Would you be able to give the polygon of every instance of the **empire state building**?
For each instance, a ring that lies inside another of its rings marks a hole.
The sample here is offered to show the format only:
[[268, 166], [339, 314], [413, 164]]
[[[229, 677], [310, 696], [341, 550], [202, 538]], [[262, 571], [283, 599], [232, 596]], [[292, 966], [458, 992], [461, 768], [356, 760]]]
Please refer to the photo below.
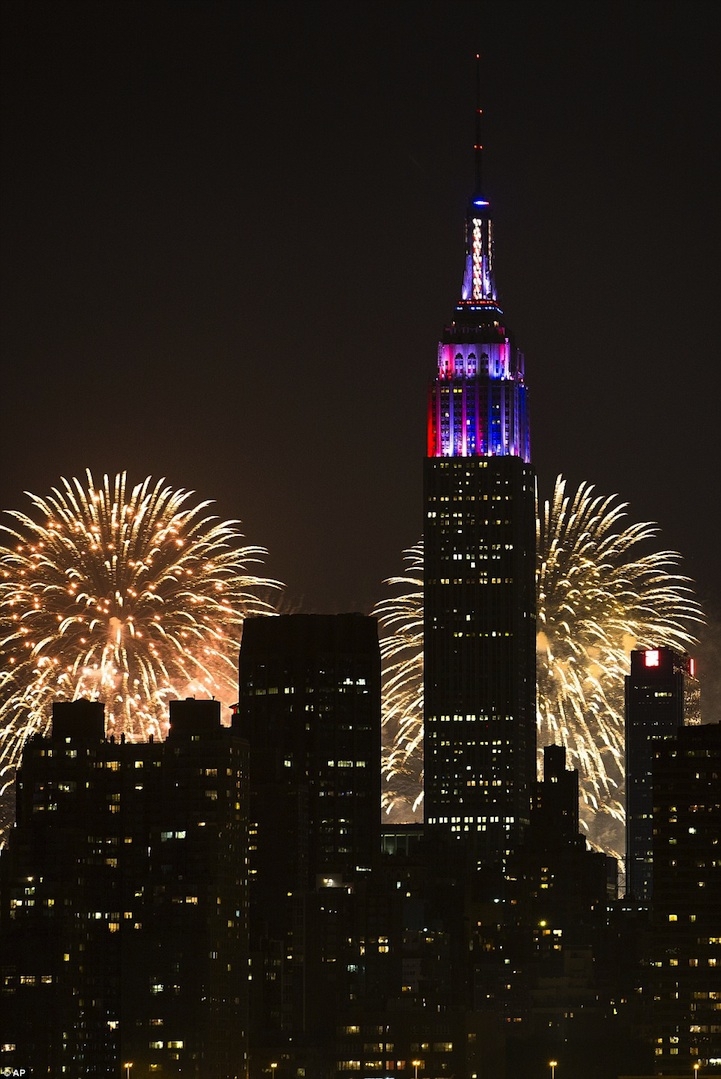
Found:
[[482, 149], [477, 138], [475, 189], [467, 209], [465, 267], [461, 297], [438, 346], [438, 371], [430, 389], [424, 481], [425, 539], [424, 630], [424, 694], [425, 818], [427, 827], [466, 843], [478, 867], [504, 866], [508, 853], [516, 847], [529, 816], [531, 782], [536, 778], [535, 648], [535, 481], [530, 459], [530, 438], [524, 360], [508, 329], [495, 286], [491, 208], [482, 188]]

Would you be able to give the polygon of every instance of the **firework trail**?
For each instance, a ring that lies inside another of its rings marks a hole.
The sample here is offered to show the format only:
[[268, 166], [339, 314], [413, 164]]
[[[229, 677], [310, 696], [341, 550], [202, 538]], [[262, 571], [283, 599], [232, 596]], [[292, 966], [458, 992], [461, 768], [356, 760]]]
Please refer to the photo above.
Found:
[[10, 510], [13, 526], [1, 526], [4, 537], [0, 557], [0, 791], [9, 785], [27, 737], [48, 727], [51, 701], [87, 697], [105, 702], [107, 732], [141, 738], [166, 732], [169, 699], [198, 693], [231, 703], [237, 696], [237, 656], [244, 615], [272, 612], [268, 598], [277, 584], [251, 571], [265, 553], [262, 548], [244, 545], [236, 523], [205, 514], [210, 502], [192, 503], [192, 492], [174, 489], [150, 477], [130, 489], [124, 472], [96, 487], [89, 471], [86, 486], [78, 479], [64, 480], [45, 498], [29, 494], [34, 514]]
[[681, 557], [671, 550], [639, 555], [637, 550], [659, 534], [657, 526], [646, 523], [623, 526], [627, 505], [611, 497], [594, 496], [594, 487], [582, 483], [574, 494], [566, 495], [566, 483], [559, 476], [552, 498], [537, 516], [537, 576], [538, 610], [537, 657], [539, 746], [558, 741], [569, 749], [571, 767], [579, 769], [582, 795], [581, 815], [591, 841], [619, 856], [624, 850], [624, 677], [630, 670], [630, 649], [665, 645], [684, 651], [696, 642], [688, 627], [702, 621], [701, 609], [692, 597], [687, 578], [673, 572]]
[[[624, 684], [631, 648], [667, 645], [684, 651], [696, 642], [688, 627], [703, 620], [686, 579], [673, 571], [681, 556], [668, 550], [644, 555], [639, 550], [659, 533], [655, 524], [623, 525], [627, 506], [615, 497], [594, 496], [594, 487], [583, 482], [573, 494], [566, 494], [566, 481], [558, 477], [552, 498], [537, 515], [537, 582], [538, 616], [537, 657], [539, 747], [558, 741], [567, 747], [570, 766], [580, 771], [581, 817], [591, 841], [617, 856], [623, 852]], [[388, 581], [403, 590], [376, 608], [383, 634], [386, 810], [394, 819], [408, 819], [408, 778], [421, 775], [422, 727], [422, 547], [422, 543], [407, 551], [409, 575]]]
[[423, 545], [421, 541], [403, 553], [407, 571], [403, 575], [390, 578], [386, 583], [396, 591], [392, 597], [377, 604], [374, 612], [379, 619], [382, 631], [380, 638], [383, 687], [383, 808], [391, 820], [401, 822], [419, 816], [422, 797], [423, 685]]

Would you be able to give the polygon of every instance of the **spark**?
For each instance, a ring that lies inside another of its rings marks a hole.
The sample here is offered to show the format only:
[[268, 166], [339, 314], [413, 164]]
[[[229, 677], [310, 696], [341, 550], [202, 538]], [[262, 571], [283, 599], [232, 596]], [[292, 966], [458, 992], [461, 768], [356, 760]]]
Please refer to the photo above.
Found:
[[166, 733], [169, 699], [191, 695], [213, 696], [228, 704], [237, 698], [237, 659], [243, 620], [247, 614], [273, 613], [269, 598], [278, 584], [252, 571], [266, 552], [260, 547], [243, 545], [237, 521], [223, 521], [205, 512], [212, 503], [192, 501], [193, 492], [173, 489], [163, 480], [148, 478], [131, 489], [125, 472], [96, 486], [88, 470], [86, 486], [79, 478], [63, 479], [47, 498], [28, 493], [33, 514], [9, 510], [14, 524], [0, 526], [6, 540], [0, 546], [0, 793], [9, 785], [28, 736], [48, 729], [52, 701], [84, 697], [105, 702], [107, 733], [141, 739]]
[[396, 591], [393, 596], [378, 603], [374, 611], [381, 626], [380, 644], [382, 669], [383, 725], [383, 776], [382, 803], [384, 811], [394, 821], [413, 819], [418, 815], [422, 801], [423, 679], [423, 541], [403, 552], [407, 570], [403, 575], [390, 578], [386, 583]]
[[580, 772], [581, 818], [593, 843], [620, 857], [624, 847], [624, 680], [630, 669], [630, 650], [665, 645], [684, 651], [696, 643], [689, 627], [702, 621], [701, 609], [692, 597], [687, 578], [673, 571], [682, 558], [674, 551], [638, 553], [659, 531], [652, 523], [623, 524], [628, 505], [612, 497], [596, 496], [591, 485], [584, 483], [570, 496], [564, 480], [558, 477], [552, 498], [537, 517], [537, 702], [539, 747], [556, 741], [567, 746], [571, 765]]
[[[537, 713], [539, 749], [554, 741], [566, 745], [570, 767], [580, 770], [581, 820], [591, 842], [619, 857], [623, 850], [624, 796], [624, 677], [630, 670], [630, 649], [665, 645], [685, 651], [696, 642], [689, 627], [704, 621], [686, 578], [675, 572], [681, 556], [671, 551], [640, 553], [659, 531], [653, 523], [625, 524], [627, 505], [614, 496], [595, 496], [593, 486], [583, 482], [574, 493], [568, 495], [564, 478], [558, 477], [552, 497], [537, 515]], [[389, 579], [388, 584], [401, 590], [375, 608], [381, 625], [384, 668], [384, 807], [393, 820], [418, 818], [422, 769], [423, 707], [422, 625], [423, 621], [423, 543], [406, 551], [407, 575]]]

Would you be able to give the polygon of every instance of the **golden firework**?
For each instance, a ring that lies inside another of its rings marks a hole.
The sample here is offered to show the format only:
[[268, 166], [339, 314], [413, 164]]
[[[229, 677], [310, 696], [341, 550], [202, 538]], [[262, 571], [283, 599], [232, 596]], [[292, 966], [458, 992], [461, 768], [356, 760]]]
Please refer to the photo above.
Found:
[[244, 545], [237, 521], [222, 521], [206, 512], [211, 502], [193, 502], [193, 492], [174, 489], [163, 480], [147, 479], [130, 488], [125, 472], [96, 485], [89, 471], [86, 485], [77, 478], [65, 479], [46, 497], [29, 494], [32, 512], [11, 511], [13, 526], [2, 526], [6, 541], [0, 551], [0, 788], [10, 781], [27, 736], [48, 728], [51, 701], [84, 697], [105, 702], [107, 731], [137, 739], [166, 732], [169, 699], [194, 694], [216, 697], [229, 704], [237, 698], [237, 659], [243, 619], [247, 614], [272, 613], [270, 597], [279, 584], [253, 572], [266, 552], [260, 547]]
[[[565, 479], [558, 476], [552, 497], [537, 514], [537, 711], [539, 748], [556, 741], [567, 747], [570, 766], [580, 771], [581, 819], [592, 843], [619, 856], [623, 850], [624, 790], [624, 676], [628, 673], [630, 649], [665, 645], [685, 651], [696, 642], [690, 627], [704, 621], [687, 579], [675, 572], [681, 556], [671, 551], [640, 553], [658, 534], [658, 527], [650, 523], [624, 524], [627, 506], [615, 496], [596, 496], [592, 486], [583, 482], [573, 494], [567, 494]], [[396, 819], [418, 819], [420, 813], [423, 723], [423, 542], [406, 551], [407, 574], [387, 581], [396, 593], [375, 608], [381, 625], [384, 672], [384, 740], [385, 808]]]

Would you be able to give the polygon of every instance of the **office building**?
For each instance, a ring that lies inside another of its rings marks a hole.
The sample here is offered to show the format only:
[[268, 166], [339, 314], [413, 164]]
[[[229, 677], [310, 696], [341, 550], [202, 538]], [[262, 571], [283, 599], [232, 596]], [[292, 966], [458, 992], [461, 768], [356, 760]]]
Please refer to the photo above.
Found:
[[626, 848], [627, 894], [642, 903], [648, 903], [653, 893], [652, 823], [653, 813], [653, 794], [652, 771], [655, 745], [659, 740], [673, 738], [684, 723], [698, 723], [700, 719], [698, 683], [696, 679], [694, 661], [688, 656], [669, 647], [632, 650], [630, 672], [625, 681], [626, 762]]
[[257, 1070], [287, 1057], [310, 1074], [322, 1074], [324, 1053], [332, 1052], [336, 1013], [347, 1001], [354, 975], [349, 957], [356, 948], [357, 925], [366, 917], [359, 898], [380, 855], [380, 657], [376, 619], [358, 614], [326, 615], [292, 615], [247, 618], [241, 646], [237, 727], [250, 745], [250, 796], [251, 1045], [253, 1065]]
[[425, 478], [424, 686], [425, 824], [465, 843], [477, 866], [503, 866], [510, 850], [516, 848], [529, 819], [531, 787], [536, 775], [535, 658], [535, 484], [530, 458], [530, 437], [523, 355], [516, 347], [498, 299], [494, 277], [492, 218], [481, 180], [481, 147], [476, 145], [476, 186], [467, 210], [465, 269], [461, 297], [439, 344], [437, 374], [430, 390]]
[[646, 961], [649, 974], [648, 1022], [658, 1075], [721, 1075], [721, 727], [720, 723], [678, 727], [674, 737], [655, 742], [653, 753], [653, 894], [651, 904], [651, 952]]

